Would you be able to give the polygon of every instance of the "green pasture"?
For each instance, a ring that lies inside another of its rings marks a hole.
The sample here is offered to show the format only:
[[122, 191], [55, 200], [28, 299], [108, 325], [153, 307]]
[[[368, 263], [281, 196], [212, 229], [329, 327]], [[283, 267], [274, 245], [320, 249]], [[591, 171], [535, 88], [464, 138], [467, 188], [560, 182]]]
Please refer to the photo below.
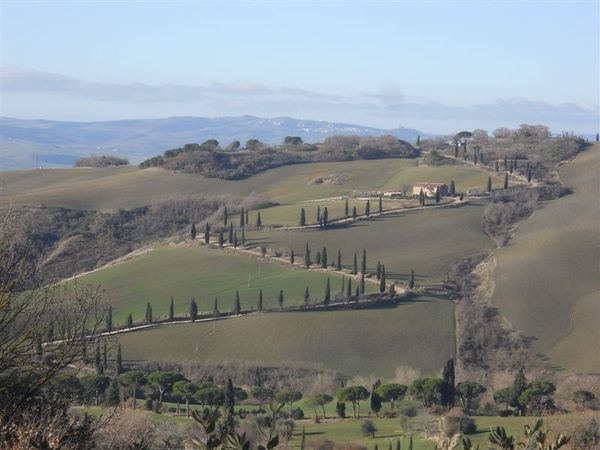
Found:
[[454, 305], [451, 301], [425, 297], [407, 301], [393, 308], [320, 312], [259, 313], [215, 322], [169, 325], [121, 335], [119, 339], [123, 348], [123, 356], [126, 361], [151, 360], [219, 360], [230, 358], [276, 363], [294, 361], [319, 364], [346, 374], [376, 375], [383, 378], [392, 378], [398, 366], [413, 366], [427, 372], [438, 372], [454, 349]]
[[[343, 278], [335, 273], [330, 274], [272, 263], [260, 257], [237, 255], [222, 250], [196, 245], [182, 246], [165, 246], [159, 247], [146, 254], [114, 266], [93, 272], [79, 278], [77, 283], [99, 285], [105, 290], [106, 300], [113, 306], [115, 323], [122, 324], [129, 313], [133, 314], [134, 321], [144, 320], [147, 302], [152, 305], [154, 317], [167, 316], [171, 296], [173, 296], [176, 314], [188, 314], [191, 297], [196, 298], [199, 313], [213, 311], [214, 297], [218, 298], [219, 310], [223, 312], [232, 310], [237, 290], [240, 294], [240, 302], [243, 310], [256, 309], [260, 289], [263, 289], [263, 304], [265, 308], [277, 306], [279, 291], [284, 290], [284, 305], [298, 305], [303, 303], [305, 289], [308, 285], [311, 298], [310, 303], [322, 302], [328, 277], [330, 278], [332, 299], [341, 288]], [[375, 292], [378, 287], [374, 284], [366, 283], [367, 292]]]
[[332, 227], [324, 230], [302, 231], [268, 230], [252, 231], [247, 233], [247, 245], [263, 245], [275, 251], [287, 253], [293, 248], [296, 255], [303, 255], [307, 242], [313, 255], [325, 246], [331, 259], [340, 248], [343, 266], [348, 269], [352, 268], [354, 252], [358, 255], [358, 262], [360, 266], [362, 251], [366, 248], [368, 270], [374, 273], [378, 260], [385, 264], [387, 279], [407, 282], [411, 268], [415, 271], [418, 285], [443, 280], [452, 264], [466, 257], [495, 248], [494, 241], [483, 234], [482, 225], [483, 205], [469, 204], [458, 208], [447, 208], [392, 214], [366, 221], [358, 221], [343, 227]]

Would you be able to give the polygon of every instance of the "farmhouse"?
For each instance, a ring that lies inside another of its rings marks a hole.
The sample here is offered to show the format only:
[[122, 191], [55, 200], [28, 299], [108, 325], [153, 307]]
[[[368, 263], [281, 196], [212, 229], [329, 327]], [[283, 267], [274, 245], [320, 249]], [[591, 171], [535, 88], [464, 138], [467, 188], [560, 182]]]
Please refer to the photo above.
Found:
[[448, 187], [446, 184], [442, 183], [422, 182], [418, 182], [413, 185], [412, 192], [413, 195], [419, 195], [420, 191], [423, 190], [425, 196], [431, 198], [435, 197], [436, 191], [439, 188], [440, 195], [444, 196], [448, 194]]

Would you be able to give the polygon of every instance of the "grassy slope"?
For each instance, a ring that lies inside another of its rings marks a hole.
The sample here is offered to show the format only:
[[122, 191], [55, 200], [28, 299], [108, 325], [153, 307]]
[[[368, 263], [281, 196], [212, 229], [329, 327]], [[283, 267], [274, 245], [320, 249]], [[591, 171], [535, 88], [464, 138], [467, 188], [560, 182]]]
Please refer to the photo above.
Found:
[[[195, 297], [198, 302], [198, 309], [202, 312], [212, 311], [214, 298], [218, 297], [220, 311], [229, 311], [233, 305], [236, 289], [240, 292], [242, 309], [256, 308], [259, 290], [263, 289], [265, 307], [276, 306], [279, 290], [283, 288], [286, 305], [303, 303], [304, 290], [307, 285], [316, 301], [321, 301], [325, 290], [327, 275], [317, 272], [291, 269], [256, 258], [232, 255], [221, 251], [198, 246], [176, 247], [162, 246], [147, 254], [115, 266], [94, 272], [80, 278], [79, 283], [99, 284], [105, 289], [110, 303], [114, 308], [115, 323], [123, 323], [128, 313], [132, 313], [135, 321], [143, 319], [147, 301], [151, 303], [154, 317], [167, 315], [170, 296], [174, 296], [175, 312], [181, 314], [188, 312], [190, 298]], [[331, 283], [333, 295], [341, 286], [341, 278], [332, 274]], [[375, 285], [367, 284], [368, 291], [376, 290]]]
[[[283, 204], [294, 204], [301, 201], [345, 194], [353, 190], [397, 190], [402, 185], [418, 181], [449, 182], [451, 178], [456, 180], [458, 190], [484, 186], [488, 176], [481, 170], [470, 168], [440, 167], [415, 167], [415, 160], [393, 159], [389, 160], [377, 160], [296, 165], [277, 168], [240, 181], [230, 181], [206, 178], [201, 176], [174, 173], [157, 169], [141, 170], [134, 167], [95, 169], [88, 168], [72, 169], [51, 169], [39, 171], [0, 172], [0, 179], [5, 183], [5, 191], [0, 197], [0, 204], [6, 204], [11, 197], [16, 204], [41, 204], [86, 209], [110, 209], [127, 208], [147, 205], [154, 199], [167, 195], [186, 194], [228, 194], [242, 196], [254, 191]], [[309, 182], [319, 176], [325, 176], [340, 172], [348, 176], [346, 183], [341, 185], [326, 184], [314, 185]]]
[[342, 262], [347, 268], [351, 267], [354, 253], [358, 253], [359, 265], [363, 247], [368, 251], [368, 267], [373, 271], [378, 259], [385, 265], [388, 278], [405, 281], [412, 268], [417, 273], [417, 282], [423, 283], [442, 280], [452, 263], [467, 256], [489, 249], [494, 247], [493, 241], [482, 233], [482, 223], [483, 205], [467, 205], [463, 207], [389, 215], [385, 218], [359, 222], [345, 228], [302, 232], [294, 231], [264, 231], [247, 233], [248, 244], [262, 244], [274, 249], [286, 251], [293, 247], [297, 255], [303, 255], [306, 242], [310, 243], [312, 254], [326, 245], [329, 257], [337, 255], [338, 247], [342, 252]]
[[425, 371], [438, 371], [454, 350], [453, 305], [450, 301], [424, 298], [413, 302], [408, 302], [392, 309], [324, 312], [278, 313], [266, 313], [210, 323], [182, 324], [122, 335], [120, 339], [126, 360], [150, 359], [203, 359], [220, 360], [227, 357], [262, 361], [271, 363], [291, 360], [315, 363], [349, 374], [376, 374], [382, 377], [392, 377], [397, 366], [408, 365], [421, 368]]
[[593, 149], [584, 152], [559, 171], [565, 185], [574, 189], [573, 194], [548, 203], [521, 225], [510, 245], [499, 250], [494, 276], [496, 284], [493, 301], [508, 319], [527, 335], [535, 336], [534, 348], [550, 356], [553, 364], [578, 372], [600, 372], [600, 332], [597, 326], [600, 316], [600, 278], [599, 274], [600, 246], [599, 230], [600, 212], [598, 208], [599, 188], [600, 147], [596, 145]]

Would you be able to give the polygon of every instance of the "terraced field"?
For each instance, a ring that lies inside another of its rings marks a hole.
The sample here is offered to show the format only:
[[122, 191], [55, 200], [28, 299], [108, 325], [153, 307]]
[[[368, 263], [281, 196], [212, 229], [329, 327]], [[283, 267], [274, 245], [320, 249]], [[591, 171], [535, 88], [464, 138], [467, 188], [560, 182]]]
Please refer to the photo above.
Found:
[[[257, 258], [236, 255], [195, 245], [174, 247], [162, 246], [144, 255], [112, 267], [93, 272], [80, 278], [77, 282], [100, 285], [105, 289], [109, 303], [113, 305], [115, 323], [123, 323], [130, 312], [136, 321], [144, 318], [147, 302], [151, 303], [154, 317], [167, 316], [171, 295], [174, 299], [176, 314], [188, 314], [191, 297], [197, 299], [199, 312], [212, 312], [214, 298], [218, 297], [220, 311], [230, 311], [234, 304], [235, 293], [239, 290], [242, 309], [256, 308], [259, 290], [263, 290], [264, 307], [276, 306], [280, 289], [284, 289], [284, 305], [295, 305], [303, 303], [305, 287], [309, 286], [313, 302], [322, 302], [327, 278], [331, 278], [332, 296], [341, 288], [342, 280], [340, 276], [289, 268]], [[367, 292], [373, 292], [377, 287], [373, 284], [366, 284]]]
[[496, 286], [492, 301], [515, 326], [534, 339], [534, 348], [550, 357], [550, 364], [577, 372], [600, 372], [600, 255], [600, 211], [598, 207], [600, 180], [600, 147], [596, 144], [592, 149], [582, 153], [572, 162], [563, 166], [559, 172], [565, 186], [573, 188], [574, 193], [546, 204], [521, 225], [509, 246], [499, 249], [494, 277]]
[[393, 214], [382, 218], [374, 218], [368, 221], [356, 222], [346, 227], [323, 230], [307, 231], [266, 230], [247, 233], [247, 242], [251, 245], [264, 245], [277, 251], [288, 252], [293, 248], [297, 255], [303, 255], [307, 241], [313, 253], [326, 245], [329, 255], [336, 255], [341, 248], [343, 266], [351, 269], [353, 262], [353, 254], [357, 253], [360, 261], [363, 248], [367, 250], [368, 262], [368, 269], [373, 272], [378, 259], [385, 265], [388, 278], [402, 282], [406, 281], [411, 269], [415, 270], [418, 283], [436, 282], [444, 278], [450, 266], [459, 259], [493, 248], [495, 243], [482, 232], [482, 218], [484, 205], [479, 204], [470, 204], [457, 208], [450, 208]]
[[[141, 170], [135, 167], [58, 169], [6, 172], [0, 174], [4, 189], [0, 197], [0, 205], [6, 204], [11, 200], [17, 204], [29, 204], [100, 210], [137, 207], [150, 204], [153, 199], [171, 195], [191, 195], [196, 194], [246, 196], [251, 192], [256, 192], [282, 204], [294, 204], [304, 201], [343, 195], [351, 191], [398, 190], [404, 184], [410, 184], [416, 181], [448, 182], [452, 179], [456, 180], [458, 190], [485, 186], [487, 174], [479, 169], [471, 168], [415, 166], [417, 160], [397, 159], [386, 159], [328, 163], [316, 163], [286, 166], [270, 170], [244, 180], [230, 181], [178, 173], [157, 169]], [[315, 184], [314, 179], [339, 175], [342, 184], [325, 183]]]
[[420, 298], [393, 308], [348, 311], [314, 312], [262, 313], [209, 323], [190, 323], [167, 326], [122, 335], [120, 339], [125, 360], [184, 359], [220, 361], [225, 358], [235, 358], [275, 363], [285, 361], [297, 361], [315, 363], [349, 374], [376, 375], [386, 378], [392, 377], [397, 366], [406, 365], [417, 367], [427, 372], [437, 372], [454, 351], [453, 302], [432, 298]]

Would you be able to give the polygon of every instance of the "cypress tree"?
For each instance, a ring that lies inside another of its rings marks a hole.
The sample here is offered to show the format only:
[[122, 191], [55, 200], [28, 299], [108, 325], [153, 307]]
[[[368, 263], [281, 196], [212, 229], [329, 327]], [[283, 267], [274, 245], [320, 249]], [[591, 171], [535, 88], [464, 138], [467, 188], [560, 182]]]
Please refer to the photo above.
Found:
[[385, 265], [382, 265], [381, 270], [380, 284], [379, 289], [381, 293], [384, 293], [386, 288], [386, 280]]
[[376, 267], [376, 278], [379, 279], [381, 278], [381, 265], [380, 261], [378, 261]]
[[227, 206], [224, 207], [223, 216], [223, 225], [226, 226], [228, 225], [228, 213]]
[[239, 291], [236, 291], [233, 313], [234, 315], [238, 315], [241, 313], [241, 309], [240, 300]]
[[171, 322], [172, 321], [174, 320], [174, 303], [173, 296], [171, 296], [169, 307], [169, 311], [168, 318]]
[[473, 160], [475, 165], [476, 165], [478, 161], [476, 149], [474, 149], [473, 154]]
[[197, 318], [197, 304], [195, 299], [193, 297], [190, 302], [190, 306], [189, 311], [190, 319], [193, 323]]
[[127, 328], [132, 328], [133, 326], [133, 321], [132, 314], [130, 313], [127, 318]]
[[352, 270], [353, 275], [356, 275], [358, 272], [358, 268], [357, 257], [356, 253], [354, 253], [353, 266], [353, 272]]
[[118, 381], [115, 376], [111, 381], [107, 391], [105, 399], [106, 399], [106, 403], [110, 406], [117, 406], [120, 401], [120, 394]]
[[383, 210], [382, 197], [380, 194], [378, 201], [378, 204], [379, 214], [382, 214]]
[[284, 291], [280, 289], [278, 297], [278, 303], [281, 310], [283, 308], [284, 298]]
[[219, 232], [219, 234], [218, 243], [220, 247], [223, 247], [224, 243], [224, 234], [222, 228]]
[[516, 171], [518, 166], [518, 160], [516, 155], [515, 154], [514, 159], [513, 169]]
[[305, 226], [306, 224], [305, 209], [303, 208], [301, 208], [299, 224], [301, 226]]
[[504, 170], [507, 171], [508, 171], [508, 160], [506, 156], [504, 158]]
[[344, 277], [340, 277], [341, 279], [341, 286], [340, 293], [343, 295], [345, 292], [345, 279]]
[[304, 264], [306, 268], [309, 268], [311, 264], [310, 254], [310, 250], [307, 242], [305, 246], [304, 260]]
[[485, 165], [484, 154], [482, 151], [480, 151], [479, 156], [480, 161], [481, 165]]
[[304, 302], [306, 306], [309, 302], [310, 296], [309, 292], [309, 288], [310, 287], [306, 286], [304, 294]]
[[370, 217], [370, 200], [367, 200], [365, 207], [365, 215], [368, 217]]
[[152, 315], [152, 308], [150, 303], [148, 301], [146, 311], [146, 322], [147, 324], [151, 324], [153, 320]]
[[321, 255], [320, 251], [317, 251], [316, 256], [316, 263], [317, 265], [321, 265]]
[[245, 215], [245, 225], [248, 225], [249, 223], [249, 210], [246, 210]]
[[599, 142], [600, 140], [600, 135], [598, 132], [596, 135], [596, 142]]
[[454, 154], [455, 158], [458, 158], [458, 151], [459, 145], [458, 147], [458, 142], [455, 142]]
[[439, 188], [436, 188], [435, 195], [435, 199], [437, 205], [440, 202], [441, 198], [441, 196]]
[[320, 208], [320, 204], [317, 208], [316, 218], [316, 222], [320, 224], [321, 222], [321, 217]]
[[195, 223], [192, 223], [190, 232], [190, 236], [193, 241], [196, 237], [196, 230]]
[[112, 317], [112, 306], [109, 305], [108, 308], [106, 316], [106, 330], [109, 332], [111, 332], [113, 328]]
[[258, 303], [257, 308], [259, 312], [263, 310], [263, 292], [261, 288], [259, 291]]
[[219, 298], [215, 297], [213, 307], [213, 317], [218, 318], [220, 314], [218, 306], [218, 299]]
[[339, 271], [341, 271], [342, 267], [341, 260], [341, 251], [342, 250], [338, 249], [337, 260], [336, 265], [336, 269]]
[[421, 187], [419, 194], [419, 204], [422, 206], [426, 205], [425, 204], [425, 195], [423, 190]]
[[327, 268], [327, 251], [326, 247], [323, 247], [321, 255], [321, 267], [323, 268]]
[[357, 298], [360, 294], [359, 287], [357, 286], [355, 290], [355, 295]]
[[[376, 416], [378, 416], [380, 411], [381, 411], [382, 405], [382, 400], [376, 392], [376, 389], [375, 384], [372, 388], [370, 398], [370, 406], [371, 410], [375, 413]], [[390, 444], [390, 450], [391, 448], [391, 442]]]
[[233, 236], [234, 232], [233, 227], [233, 222], [230, 222], [229, 226], [228, 239], [229, 244], [232, 245], [233, 243]]
[[241, 232], [242, 245], [244, 248], [246, 244], [245, 229], [242, 229]]
[[357, 217], [357, 211], [356, 206], [353, 206], [352, 215], [353, 219], [356, 219]]
[[420, 144], [420, 136], [418, 135], [416, 143], [418, 147]]
[[107, 348], [106, 342], [105, 340], [103, 343], [103, 364], [105, 368], [108, 368]]
[[459, 200], [462, 201], [464, 197], [464, 194], [461, 192], [459, 195]]
[[225, 409], [226, 409], [231, 417], [234, 413], [235, 399], [235, 392], [231, 378], [228, 378], [224, 404]]
[[347, 287], [347, 296], [349, 299], [352, 295], [352, 289], [351, 282], [351, 278], [348, 278]]
[[441, 391], [441, 404], [449, 408], [453, 408], [455, 403], [455, 374], [454, 359], [450, 358], [447, 362], [442, 372], [443, 383]]
[[234, 233], [233, 240], [233, 244], [234, 248], [237, 248], [238, 244], [237, 234], [237, 230], [235, 230]]
[[504, 190], [508, 190], [509, 186], [508, 175], [508, 173], [505, 173], [504, 184]]
[[365, 281], [364, 274], [361, 274], [360, 283], [360, 294], [364, 294], [365, 292]]
[[240, 215], [240, 226], [243, 227], [245, 226], [245, 219], [244, 208], [241, 208]]
[[348, 217], [349, 215], [349, 206], [348, 199], [346, 199], [345, 202], [344, 213], [345, 217]]
[[208, 223], [205, 224], [204, 236], [204, 240], [206, 244], [209, 244], [210, 242], [210, 227]]
[[499, 170], [499, 164], [497, 160], [495, 162], [495, 171], [498, 172]]
[[450, 196], [454, 196], [456, 191], [455, 190], [455, 181], [453, 180], [450, 181], [449, 190], [449, 194]]
[[295, 254], [293, 249], [292, 248], [290, 255], [290, 263], [293, 264], [295, 263]]
[[415, 284], [415, 275], [414, 270], [411, 269], [410, 277], [409, 282], [409, 289], [411, 290], [414, 288]]
[[491, 192], [492, 190], [492, 181], [491, 176], [488, 177], [487, 186], [487, 192]]
[[413, 438], [411, 434], [409, 440], [408, 450], [413, 450]]
[[325, 293], [324, 300], [323, 304], [327, 305], [329, 304], [331, 300], [331, 296], [330, 281], [329, 276], [327, 279]]
[[532, 179], [532, 171], [533, 170], [529, 169], [527, 171], [527, 181], [530, 183]]
[[514, 170], [514, 166], [512, 158], [510, 161], [509, 172], [512, 174]]
[[262, 226], [261, 217], [260, 211], [259, 210], [257, 214], [256, 225], [257, 227], [261, 227]]
[[323, 227], [327, 227], [328, 223], [328, 208], [326, 207], [324, 207], [323, 215], [322, 219], [323, 225]]
[[123, 373], [122, 357], [122, 353], [121, 344], [119, 343], [117, 348], [116, 365], [116, 374], [119, 375]]
[[96, 346], [95, 353], [94, 364], [97, 374], [102, 375], [104, 372], [104, 367], [102, 363], [102, 361], [100, 347], [99, 343], [97, 343]]
[[364, 274], [368, 273], [367, 272], [367, 258], [366, 249], [363, 249], [362, 255], [361, 268], [361, 272]]

